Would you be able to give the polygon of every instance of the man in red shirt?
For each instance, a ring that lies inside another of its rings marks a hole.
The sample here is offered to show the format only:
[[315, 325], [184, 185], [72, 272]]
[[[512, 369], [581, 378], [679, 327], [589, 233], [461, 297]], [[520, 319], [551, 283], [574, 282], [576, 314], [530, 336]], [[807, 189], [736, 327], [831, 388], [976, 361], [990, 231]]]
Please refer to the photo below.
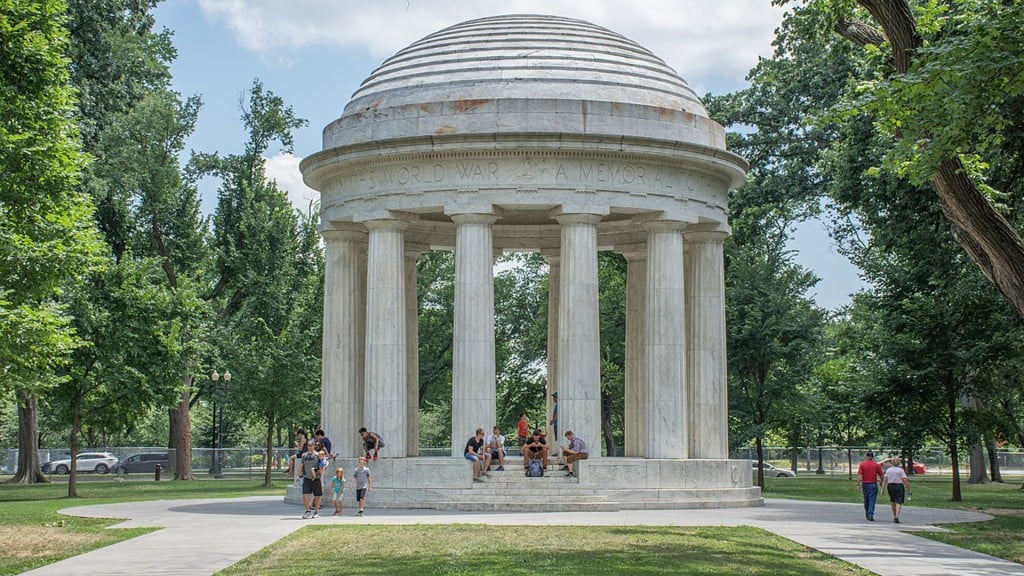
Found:
[[858, 466], [857, 481], [858, 489], [862, 492], [866, 517], [867, 521], [874, 521], [874, 514], [876, 501], [878, 493], [878, 482], [884, 473], [880, 465], [875, 461], [873, 452], [867, 451], [865, 460]]

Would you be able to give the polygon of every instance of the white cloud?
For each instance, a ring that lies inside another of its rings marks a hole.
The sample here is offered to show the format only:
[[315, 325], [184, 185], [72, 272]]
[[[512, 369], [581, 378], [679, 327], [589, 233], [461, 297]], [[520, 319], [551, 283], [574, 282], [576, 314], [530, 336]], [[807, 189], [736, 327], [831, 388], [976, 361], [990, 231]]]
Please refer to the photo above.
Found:
[[583, 19], [608, 28], [640, 43], [662, 58], [685, 78], [697, 78], [712, 74], [742, 79], [760, 56], [770, 55], [773, 32], [781, 19], [782, 9], [772, 6], [770, 0], [559, 0], [523, 0], [513, 3], [489, 0], [379, 0], [356, 2], [350, 0], [198, 0], [202, 9], [211, 19], [224, 22], [243, 46], [263, 56], [281, 57], [280, 52], [312, 46], [362, 47], [382, 59], [428, 34], [464, 20], [512, 12], [550, 14]]
[[319, 200], [319, 194], [303, 182], [299, 166], [302, 159], [289, 153], [281, 153], [276, 156], [265, 159], [265, 167], [268, 180], [275, 180], [278, 186], [287, 192], [288, 197], [294, 207], [304, 213], [308, 212], [312, 202]]

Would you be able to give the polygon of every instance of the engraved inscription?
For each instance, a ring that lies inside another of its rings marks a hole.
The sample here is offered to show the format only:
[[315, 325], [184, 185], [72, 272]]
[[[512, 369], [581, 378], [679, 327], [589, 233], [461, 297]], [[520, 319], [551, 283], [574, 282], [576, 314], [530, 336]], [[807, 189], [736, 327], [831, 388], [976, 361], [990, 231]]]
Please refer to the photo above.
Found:
[[388, 166], [370, 171], [362, 180], [366, 181], [369, 189], [403, 187], [421, 187], [426, 185], [498, 183], [500, 179], [498, 162], [458, 162], [447, 165], [438, 163], [428, 164], [415, 164]]
[[707, 176], [689, 171], [652, 163], [606, 161], [602, 160], [546, 159], [542, 157], [526, 157], [513, 162], [497, 160], [457, 160], [385, 165], [350, 174], [342, 187], [354, 191], [360, 188], [369, 191], [404, 190], [422, 190], [432, 188], [478, 187], [492, 185], [509, 186], [526, 185], [533, 188], [546, 186], [628, 190], [632, 193], [673, 193], [678, 190], [694, 193], [700, 190], [714, 191], [715, 186]]

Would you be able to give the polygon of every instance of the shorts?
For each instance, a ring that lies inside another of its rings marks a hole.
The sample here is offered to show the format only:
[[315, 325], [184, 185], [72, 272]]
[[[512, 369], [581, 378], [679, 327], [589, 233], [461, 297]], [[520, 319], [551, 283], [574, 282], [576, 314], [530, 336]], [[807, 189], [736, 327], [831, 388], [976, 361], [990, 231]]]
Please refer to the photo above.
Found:
[[589, 455], [588, 453], [578, 453], [576, 454], [569, 455], [565, 457], [565, 459], [567, 464], [576, 462], [576, 461], [588, 459]]
[[339, 492], [333, 492], [333, 497], [332, 501], [339, 501], [343, 500], [344, 490], [343, 490]]
[[503, 453], [504, 452], [500, 450], [495, 450], [490, 452], [492, 460], [498, 460], [502, 457]]
[[302, 491], [303, 495], [311, 494], [316, 497], [322, 496], [323, 491], [322, 482], [318, 479], [312, 479], [303, 477], [303, 482]]
[[486, 459], [476, 454], [470, 453], [468, 453], [468, 452], [464, 454], [464, 458], [470, 461], [475, 462], [480, 461]]
[[525, 451], [532, 455], [539, 454], [546, 448], [540, 447], [541, 448], [535, 447], [531, 447], [527, 446]]
[[367, 490], [366, 488], [356, 489], [356, 499], [359, 501], [365, 500]]
[[887, 490], [891, 503], [903, 504], [905, 500], [905, 486], [902, 484], [890, 484], [887, 486]]

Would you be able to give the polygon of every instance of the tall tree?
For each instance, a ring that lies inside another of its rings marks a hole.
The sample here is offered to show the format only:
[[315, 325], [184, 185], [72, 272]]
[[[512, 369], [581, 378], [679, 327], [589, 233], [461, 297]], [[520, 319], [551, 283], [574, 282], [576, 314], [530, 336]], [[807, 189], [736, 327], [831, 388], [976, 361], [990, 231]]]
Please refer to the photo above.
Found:
[[1009, 122], [1008, 112], [1024, 93], [1024, 45], [1018, 39], [1024, 23], [1024, 2], [957, 1], [861, 0], [857, 2], [881, 29], [873, 28], [847, 0], [814, 0], [832, 14], [834, 30], [858, 46], [881, 48], [888, 57], [876, 59], [876, 70], [880, 78], [867, 85], [866, 97], [853, 101], [871, 111], [880, 129], [896, 141], [888, 157], [891, 164], [915, 181], [928, 181], [935, 191], [954, 237], [980, 270], [1024, 319], [1024, 245], [1019, 230], [1001, 213], [995, 199], [999, 196], [985, 181], [980, 159], [1001, 145], [1003, 130]]
[[65, 379], [49, 397], [48, 409], [70, 424], [71, 474], [68, 485], [68, 497], [77, 497], [77, 458], [80, 434], [85, 426], [105, 432], [130, 430], [146, 413], [173, 391], [179, 350], [176, 336], [177, 324], [172, 293], [162, 289], [157, 262], [126, 260], [93, 273], [88, 280], [71, 289], [68, 297], [76, 331], [88, 343], [75, 351]]
[[[731, 240], [727, 242], [726, 305], [730, 409], [754, 439], [759, 464], [764, 462], [763, 440], [770, 428], [779, 425], [782, 405], [796, 394], [798, 384], [810, 380], [823, 322], [823, 314], [804, 294], [818, 281], [814, 276], [791, 261], [792, 255], [784, 250], [785, 235], [779, 232], [754, 243], [739, 244]], [[758, 466], [758, 484], [764, 488], [763, 468]], [[735, 218], [734, 226], [743, 226], [743, 218]]]
[[115, 261], [151, 259], [159, 265], [162, 288], [176, 304], [172, 311], [175, 320], [179, 367], [174, 385], [177, 390], [170, 408], [170, 446], [174, 454], [173, 467], [176, 479], [191, 479], [191, 427], [190, 408], [204, 389], [193, 385], [192, 377], [199, 369], [207, 344], [211, 320], [210, 305], [202, 299], [210, 280], [212, 261], [206, 220], [200, 215], [196, 189], [192, 179], [183, 174], [178, 159], [195, 124], [200, 106], [199, 98], [181, 99], [167, 88], [153, 88], [130, 110], [112, 119], [97, 143], [91, 181], [107, 206], [120, 207], [115, 211], [101, 212], [100, 221]]
[[38, 466], [37, 396], [60, 381], [53, 376], [79, 344], [64, 308], [59, 302], [61, 287], [79, 280], [93, 262], [99, 246], [92, 220], [93, 204], [77, 187], [84, 162], [77, 129], [71, 118], [76, 102], [69, 82], [68, 37], [63, 25], [66, 5], [60, 0], [19, 1], [0, 0], [0, 117], [4, 120], [0, 132], [0, 270], [0, 393], [16, 392], [19, 416], [19, 463], [14, 482], [29, 483], [45, 481]]
[[322, 283], [323, 261], [317, 234], [318, 219], [309, 216], [300, 227], [299, 217], [282, 190], [266, 177], [264, 155], [275, 141], [286, 151], [292, 150], [292, 131], [306, 124], [280, 99], [256, 80], [241, 103], [242, 121], [249, 135], [242, 153], [224, 156], [209, 154], [196, 156], [194, 160], [199, 169], [222, 178], [215, 221], [216, 266], [219, 276], [210, 296], [219, 306], [218, 323], [232, 346], [219, 354], [235, 366], [231, 400], [236, 407], [264, 421], [268, 454], [265, 481], [269, 487], [273, 433], [279, 422], [303, 403], [317, 402], [309, 393], [318, 384], [322, 315]]

